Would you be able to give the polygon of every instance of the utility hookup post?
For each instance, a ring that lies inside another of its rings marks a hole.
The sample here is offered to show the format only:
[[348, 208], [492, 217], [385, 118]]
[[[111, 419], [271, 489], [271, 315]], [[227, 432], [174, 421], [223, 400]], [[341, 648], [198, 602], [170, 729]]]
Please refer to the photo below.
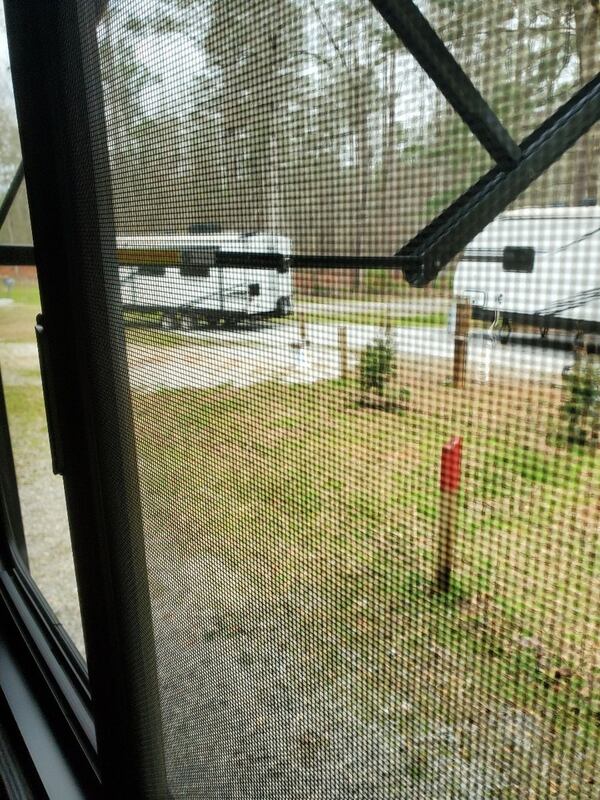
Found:
[[456, 307], [456, 317], [454, 339], [453, 387], [457, 388], [464, 388], [466, 381], [467, 365], [468, 343], [468, 338], [472, 311], [471, 304], [467, 302], [459, 302]]
[[298, 325], [298, 338], [290, 342], [290, 346], [296, 353], [295, 363], [297, 368], [305, 372], [310, 370], [310, 363], [308, 358], [307, 349], [310, 343], [308, 339], [306, 319], [304, 314], [299, 314], [297, 319]]
[[585, 357], [588, 351], [588, 340], [586, 336], [582, 331], [578, 331], [575, 337], [573, 345], [574, 361], [574, 366], [578, 365]]
[[340, 379], [343, 381], [347, 381], [349, 377], [348, 346], [348, 332], [346, 326], [340, 326], [338, 329], [339, 364], [340, 368]]
[[309, 344], [307, 334], [307, 327], [306, 318], [304, 314], [300, 314], [298, 317], [298, 329], [301, 346], [306, 346]]
[[393, 332], [394, 334], [392, 320], [390, 316], [386, 317], [384, 328], [386, 340], [391, 341], [393, 337]]
[[458, 493], [460, 485], [461, 467], [462, 442], [459, 437], [455, 437], [443, 446], [441, 458], [440, 481], [440, 509], [439, 519], [440, 528], [439, 551], [435, 589], [441, 593], [447, 593], [450, 588], [453, 563], [453, 555], [456, 532], [458, 505]]

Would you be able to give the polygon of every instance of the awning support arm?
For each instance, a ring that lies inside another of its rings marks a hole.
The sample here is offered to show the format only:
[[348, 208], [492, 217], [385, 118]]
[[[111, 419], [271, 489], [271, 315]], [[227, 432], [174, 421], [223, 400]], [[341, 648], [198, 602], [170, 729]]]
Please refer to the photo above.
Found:
[[372, 4], [424, 70], [494, 160], [500, 167], [510, 169], [521, 159], [521, 152], [519, 147], [422, 13], [412, 0], [371, 0]]

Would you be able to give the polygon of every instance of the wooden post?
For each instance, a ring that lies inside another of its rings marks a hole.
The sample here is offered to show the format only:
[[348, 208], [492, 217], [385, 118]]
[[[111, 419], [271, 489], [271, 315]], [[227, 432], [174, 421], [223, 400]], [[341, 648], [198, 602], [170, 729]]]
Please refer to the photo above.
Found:
[[391, 318], [388, 315], [385, 320], [384, 327], [385, 337], [388, 341], [392, 338], [393, 332], [393, 327]]
[[298, 320], [299, 336], [303, 346], [305, 346], [308, 344], [307, 333], [306, 318], [304, 314], [298, 314]]
[[450, 590], [453, 562], [453, 555], [456, 532], [458, 505], [458, 490], [460, 485], [461, 457], [462, 443], [460, 437], [455, 437], [442, 447], [440, 478], [440, 487], [441, 493], [440, 500], [439, 531], [440, 535], [437, 571], [435, 583], [436, 590], [441, 593], [446, 593]]
[[471, 304], [466, 302], [458, 302], [456, 309], [456, 319], [454, 345], [453, 384], [454, 388], [464, 388], [466, 380], [468, 344], [468, 338], [472, 309]]
[[573, 346], [574, 354], [574, 363], [576, 367], [588, 353], [588, 337], [582, 332], [578, 332], [575, 337]]
[[340, 326], [338, 329], [339, 363], [340, 369], [340, 376], [341, 380], [346, 381], [349, 377], [348, 348], [348, 343], [347, 326]]

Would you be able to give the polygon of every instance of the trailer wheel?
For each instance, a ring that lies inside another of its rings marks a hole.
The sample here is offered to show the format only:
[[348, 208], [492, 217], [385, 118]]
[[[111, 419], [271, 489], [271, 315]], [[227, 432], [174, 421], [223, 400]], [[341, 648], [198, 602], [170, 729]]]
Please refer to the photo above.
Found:
[[285, 317], [291, 314], [291, 302], [289, 297], [285, 296], [279, 298], [276, 305], [276, 311], [275, 316], [280, 317]]
[[174, 313], [165, 311], [161, 314], [160, 326], [162, 330], [169, 331], [177, 329], [178, 325], [177, 319]]
[[182, 330], [186, 331], [190, 331], [194, 330], [198, 327], [197, 323], [197, 319], [196, 315], [192, 312], [184, 312], [181, 316], [180, 323]]
[[509, 340], [512, 330], [511, 321], [504, 317], [501, 328], [499, 332], [499, 340], [501, 344], [507, 344]]

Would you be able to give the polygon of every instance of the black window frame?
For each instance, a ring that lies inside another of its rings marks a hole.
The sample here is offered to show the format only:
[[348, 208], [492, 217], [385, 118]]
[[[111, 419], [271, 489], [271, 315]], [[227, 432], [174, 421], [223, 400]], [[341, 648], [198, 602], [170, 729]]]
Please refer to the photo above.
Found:
[[[37, 798], [168, 797], [152, 628], [139, 631], [139, 622], [151, 620], [147, 582], [139, 567], [142, 562], [141, 516], [134, 468], [135, 448], [128, 393], [122, 376], [126, 375], [123, 323], [118, 312], [119, 279], [111, 201], [108, 161], [96, 36], [97, 15], [105, 4], [87, 0], [47, 4], [44, 0], [32, 0], [25, 10], [19, 0], [5, 0], [6, 24], [41, 300], [41, 323], [47, 338], [45, 374], [53, 388], [52, 406], [57, 410], [54, 433], [63, 456], [58, 466], [64, 480], [87, 657], [87, 672], [28, 573], [11, 537], [10, 506], [3, 496], [0, 547], [0, 700], [5, 716], [19, 733]], [[2, 248], [0, 262], [23, 257], [23, 247]], [[107, 434], [117, 417], [119, 429], [117, 440]], [[30, 264], [34, 248], [26, 248]]]
[[[86, 664], [30, 574], [11, 444], [10, 429], [0, 374], [0, 714], [8, 721], [19, 752], [28, 754], [22, 769], [35, 796], [96, 797], [100, 784], [96, 760], [96, 742]], [[59, 713], [53, 715], [54, 725], [50, 726], [44, 718], [46, 709], [55, 703]], [[65, 744], [70, 748], [76, 744], [69, 762], [64, 761], [62, 755]]]

